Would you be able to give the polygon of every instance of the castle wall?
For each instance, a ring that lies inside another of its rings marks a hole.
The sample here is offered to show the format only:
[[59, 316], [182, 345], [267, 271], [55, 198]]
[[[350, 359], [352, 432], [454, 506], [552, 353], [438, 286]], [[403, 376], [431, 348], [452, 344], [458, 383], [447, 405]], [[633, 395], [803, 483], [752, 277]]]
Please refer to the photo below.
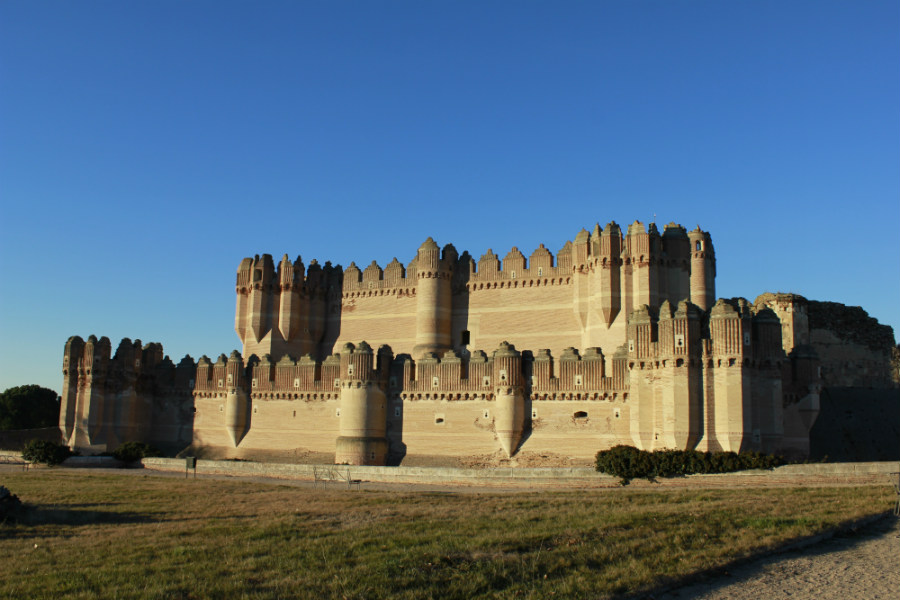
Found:
[[347, 292], [343, 294], [340, 324], [340, 333], [334, 346], [339, 347], [348, 342], [357, 342], [361, 340], [369, 340], [388, 345], [397, 353], [411, 353], [416, 343], [416, 317], [417, 299], [414, 293], [402, 288], [389, 290]]
[[[469, 286], [477, 288], [464, 295], [454, 296], [457, 306], [454, 311], [453, 338], [455, 342], [460, 341], [463, 329], [470, 331], [470, 348], [493, 348], [505, 340], [515, 339], [518, 346], [526, 348], [546, 348], [556, 355], [561, 354], [562, 350], [573, 345], [573, 340], [582, 340], [583, 333], [575, 317], [572, 302], [572, 284], [566, 284], [564, 278], [557, 278], [553, 285], [543, 278], [537, 286], [537, 280], [505, 281], [495, 289], [492, 284], [473, 283]], [[484, 289], [481, 285], [491, 285], [491, 289]]]

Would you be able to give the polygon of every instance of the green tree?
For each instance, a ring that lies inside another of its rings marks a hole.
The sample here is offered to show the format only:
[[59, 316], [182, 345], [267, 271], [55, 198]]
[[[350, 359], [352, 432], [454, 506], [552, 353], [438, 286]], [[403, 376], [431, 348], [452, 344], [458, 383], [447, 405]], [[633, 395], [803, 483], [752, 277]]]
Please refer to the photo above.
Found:
[[57, 426], [59, 419], [60, 405], [55, 391], [36, 385], [26, 385], [9, 388], [0, 394], [0, 430], [15, 430], [40, 428]]

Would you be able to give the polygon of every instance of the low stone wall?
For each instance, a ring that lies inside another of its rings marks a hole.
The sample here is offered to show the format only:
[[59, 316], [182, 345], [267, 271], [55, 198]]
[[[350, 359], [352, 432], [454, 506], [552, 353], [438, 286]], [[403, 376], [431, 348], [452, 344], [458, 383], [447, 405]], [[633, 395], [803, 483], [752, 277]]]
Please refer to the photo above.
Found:
[[[394, 467], [260, 463], [245, 461], [198, 460], [196, 472], [202, 474], [250, 477], [270, 477], [314, 481], [315, 472], [331, 469], [344, 476], [349, 472], [352, 478], [371, 482], [392, 483], [447, 484], [502, 486], [605, 487], [618, 486], [618, 478], [600, 473], [591, 468], [498, 468], [476, 469], [420, 467]], [[900, 462], [868, 462], [864, 463], [826, 463], [786, 465], [770, 471], [758, 470], [727, 474], [697, 475], [680, 479], [685, 482], [695, 478], [726, 480], [730, 478], [751, 478], [758, 481], [804, 478], [835, 478], [880, 475], [886, 476], [900, 470]], [[146, 469], [184, 472], [186, 463], [184, 459], [146, 458], [141, 461]]]

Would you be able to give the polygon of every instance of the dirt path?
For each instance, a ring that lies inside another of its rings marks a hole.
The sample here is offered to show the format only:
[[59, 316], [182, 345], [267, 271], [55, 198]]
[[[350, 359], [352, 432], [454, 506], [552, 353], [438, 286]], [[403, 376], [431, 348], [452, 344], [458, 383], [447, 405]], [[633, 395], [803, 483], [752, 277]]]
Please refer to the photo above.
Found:
[[900, 519], [890, 516], [851, 534], [841, 535], [802, 549], [774, 555], [737, 567], [729, 572], [700, 583], [655, 596], [655, 600], [755, 600], [804, 599], [827, 600], [857, 600], [894, 599], [900, 597]]

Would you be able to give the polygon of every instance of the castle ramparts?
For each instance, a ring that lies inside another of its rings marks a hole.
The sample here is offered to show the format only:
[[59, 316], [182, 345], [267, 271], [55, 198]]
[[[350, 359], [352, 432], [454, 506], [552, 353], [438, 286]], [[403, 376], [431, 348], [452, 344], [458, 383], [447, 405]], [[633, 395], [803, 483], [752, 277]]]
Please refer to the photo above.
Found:
[[429, 237], [406, 267], [395, 259], [383, 269], [374, 261], [364, 269], [284, 258], [276, 265], [269, 254], [242, 260], [237, 270], [235, 327], [244, 351], [172, 365], [158, 344], [123, 341], [112, 358], [107, 338], [70, 338], [65, 348], [63, 405], [60, 426], [70, 446], [104, 449], [134, 438], [164, 445], [189, 444], [234, 456], [256, 451], [332, 454], [337, 462], [355, 464], [406, 464], [415, 457], [518, 456], [524, 451], [567, 460], [588, 460], [600, 449], [624, 442], [645, 449], [761, 450], [799, 455], [809, 452], [809, 430], [816, 418], [822, 381], [819, 357], [811, 345], [806, 300], [795, 296], [763, 295], [754, 304], [742, 299], [715, 301], [715, 254], [709, 233], [669, 224], [661, 235], [654, 224], [634, 222], [624, 235], [615, 223], [580, 232], [555, 255], [541, 244], [528, 258], [514, 247], [501, 259], [489, 249], [478, 261], [448, 244], [442, 248]]

